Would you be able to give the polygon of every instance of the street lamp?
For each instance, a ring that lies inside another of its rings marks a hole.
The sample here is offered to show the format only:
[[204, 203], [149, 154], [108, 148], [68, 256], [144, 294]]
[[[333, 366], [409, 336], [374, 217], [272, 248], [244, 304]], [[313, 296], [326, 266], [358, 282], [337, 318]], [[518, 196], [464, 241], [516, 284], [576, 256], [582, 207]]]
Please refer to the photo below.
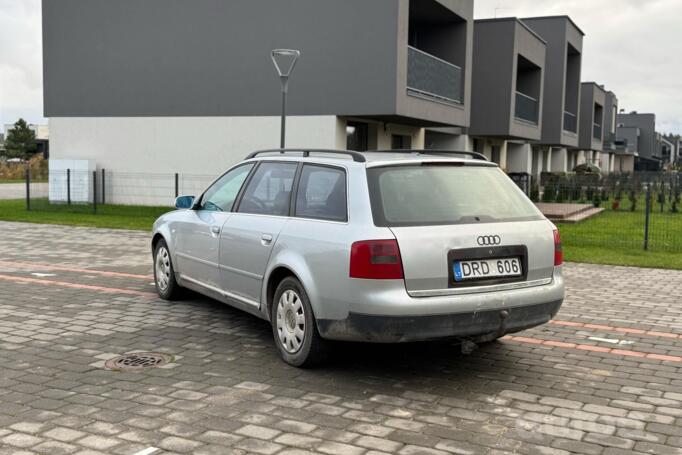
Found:
[[271, 58], [278, 74], [280, 79], [282, 91], [281, 129], [280, 144], [281, 149], [285, 149], [286, 110], [286, 100], [288, 89], [288, 80], [293, 70], [300, 55], [300, 51], [289, 49], [276, 49], [271, 51]]

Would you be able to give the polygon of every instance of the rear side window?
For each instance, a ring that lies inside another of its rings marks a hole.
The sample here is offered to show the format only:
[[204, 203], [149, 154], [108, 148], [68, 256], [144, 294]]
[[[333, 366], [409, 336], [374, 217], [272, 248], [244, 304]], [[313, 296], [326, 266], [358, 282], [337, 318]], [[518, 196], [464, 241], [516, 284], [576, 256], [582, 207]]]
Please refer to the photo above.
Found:
[[296, 198], [295, 216], [300, 217], [336, 221], [347, 221], [346, 175], [342, 169], [324, 166], [304, 165], [302, 170]]
[[487, 222], [522, 221], [542, 219], [541, 214], [535, 206], [509, 178], [499, 168], [484, 166], [458, 166], [438, 163], [434, 164], [370, 168], [367, 172], [374, 221], [377, 226], [410, 226], [460, 224]]
[[288, 216], [289, 212], [290, 200], [292, 187], [297, 168], [297, 163], [273, 163], [263, 162], [256, 170], [245, 190], [239, 206], [238, 212], [245, 213], [260, 214], [282, 216]]

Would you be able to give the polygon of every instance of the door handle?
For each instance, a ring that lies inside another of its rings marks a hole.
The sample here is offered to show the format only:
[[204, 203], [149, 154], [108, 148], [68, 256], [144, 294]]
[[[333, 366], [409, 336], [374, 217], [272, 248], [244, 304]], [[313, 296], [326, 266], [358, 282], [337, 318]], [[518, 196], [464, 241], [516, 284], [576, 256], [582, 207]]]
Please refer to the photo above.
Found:
[[268, 245], [272, 242], [273, 238], [271, 235], [267, 234], [262, 234], [261, 239], [263, 245]]
[[216, 235], [220, 234], [221, 230], [220, 226], [211, 226], [211, 228], [210, 229], [212, 234]]

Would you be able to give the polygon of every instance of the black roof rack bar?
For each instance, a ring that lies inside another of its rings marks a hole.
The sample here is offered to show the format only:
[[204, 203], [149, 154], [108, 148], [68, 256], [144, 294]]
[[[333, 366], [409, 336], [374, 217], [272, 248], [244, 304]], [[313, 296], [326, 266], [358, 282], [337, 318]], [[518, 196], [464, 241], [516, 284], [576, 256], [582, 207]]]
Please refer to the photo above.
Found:
[[470, 151], [447, 150], [441, 149], [398, 149], [394, 150], [381, 150], [378, 152], [406, 153], [410, 153], [422, 155], [464, 155], [472, 157], [474, 159], [488, 161], [488, 158], [484, 155], [478, 152]]
[[366, 162], [365, 156], [360, 153], [355, 151], [324, 149], [317, 149], [291, 148], [289, 149], [272, 149], [257, 151], [250, 154], [245, 159], [249, 159], [253, 158], [261, 154], [270, 153], [277, 153], [281, 154], [292, 153], [301, 153], [305, 157], [310, 156], [310, 153], [333, 154], [346, 155], [352, 157], [353, 161], [358, 162]]

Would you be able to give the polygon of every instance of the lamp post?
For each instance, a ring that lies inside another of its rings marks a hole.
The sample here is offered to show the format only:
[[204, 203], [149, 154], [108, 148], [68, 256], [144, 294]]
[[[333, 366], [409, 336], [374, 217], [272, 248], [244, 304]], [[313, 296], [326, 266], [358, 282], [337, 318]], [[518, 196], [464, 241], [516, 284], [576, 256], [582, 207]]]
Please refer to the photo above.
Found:
[[286, 114], [286, 101], [288, 89], [288, 80], [293, 70], [300, 55], [300, 51], [289, 49], [276, 49], [271, 52], [271, 58], [280, 79], [282, 91], [281, 127], [280, 144], [281, 149], [285, 148]]

